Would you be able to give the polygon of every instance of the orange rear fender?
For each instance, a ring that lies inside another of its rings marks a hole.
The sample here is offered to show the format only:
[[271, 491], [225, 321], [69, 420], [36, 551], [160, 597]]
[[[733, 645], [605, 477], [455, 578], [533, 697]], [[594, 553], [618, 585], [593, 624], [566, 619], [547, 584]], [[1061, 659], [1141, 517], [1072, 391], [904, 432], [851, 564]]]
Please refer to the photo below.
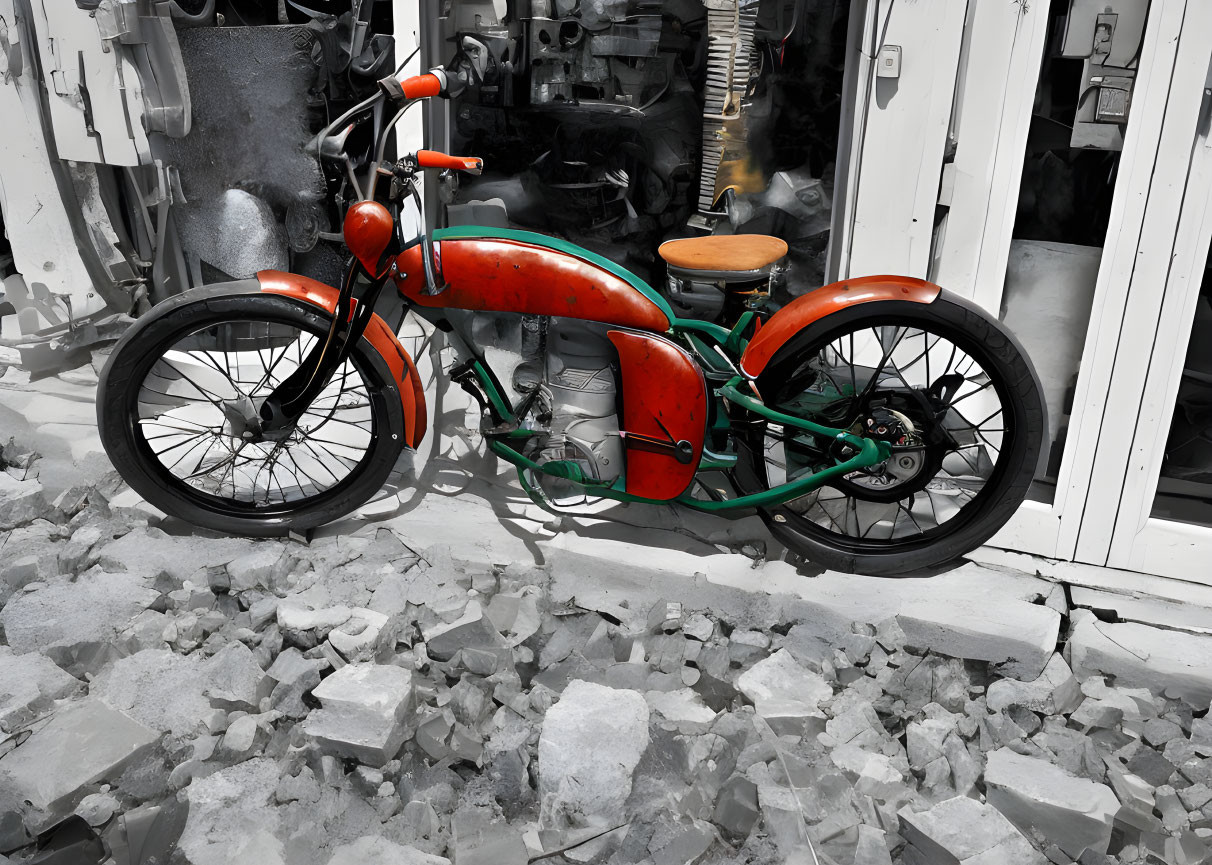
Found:
[[[398, 383], [405, 424], [404, 441], [406, 445], [415, 449], [424, 437], [427, 426], [427, 409], [421, 380], [412, 359], [384, 320], [377, 315], [372, 315], [363, 336], [383, 358]], [[324, 310], [330, 314], [334, 312], [340, 292], [335, 288], [303, 276], [279, 271], [267, 270], [256, 274], [263, 292], [278, 294], [311, 304]]]
[[883, 301], [907, 301], [925, 304], [933, 303], [942, 290], [939, 286], [917, 278], [885, 275], [851, 279], [825, 286], [800, 297], [781, 309], [768, 319], [749, 343], [741, 358], [740, 367], [743, 373], [751, 378], [757, 378], [778, 351], [800, 331], [831, 314], [859, 304]]

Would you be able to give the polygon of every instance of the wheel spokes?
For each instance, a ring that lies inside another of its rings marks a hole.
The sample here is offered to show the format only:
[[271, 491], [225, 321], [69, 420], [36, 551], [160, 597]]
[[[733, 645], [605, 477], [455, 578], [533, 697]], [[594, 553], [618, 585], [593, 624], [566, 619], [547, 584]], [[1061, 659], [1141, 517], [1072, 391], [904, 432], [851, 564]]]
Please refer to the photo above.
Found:
[[[841, 413], [855, 419], [851, 428], [869, 430], [869, 420], [887, 429], [894, 456], [885, 464], [861, 470], [784, 506], [821, 529], [853, 539], [891, 542], [916, 538], [938, 529], [957, 518], [979, 496], [996, 471], [1008, 432], [1008, 420], [992, 376], [975, 359], [948, 338], [922, 327], [879, 325], [847, 332], [820, 349], [814, 357], [800, 363], [781, 392], [777, 408], [820, 421], [825, 413], [836, 419]], [[768, 483], [775, 485], [834, 464], [824, 447], [810, 437], [770, 425], [763, 449]], [[897, 421], [881, 422], [877, 414], [884, 418], [910, 418], [911, 429], [896, 429]], [[932, 455], [914, 475], [920, 453]], [[914, 434], [925, 439], [914, 446]]]
[[151, 366], [137, 398], [137, 428], [146, 446], [168, 475], [199, 492], [246, 506], [270, 507], [324, 494], [349, 478], [370, 449], [376, 434], [370, 394], [360, 373], [350, 360], [345, 362], [283, 441], [260, 440], [255, 413], [262, 400], [303, 362], [318, 336], [295, 326], [272, 321], [213, 324], [178, 340]]

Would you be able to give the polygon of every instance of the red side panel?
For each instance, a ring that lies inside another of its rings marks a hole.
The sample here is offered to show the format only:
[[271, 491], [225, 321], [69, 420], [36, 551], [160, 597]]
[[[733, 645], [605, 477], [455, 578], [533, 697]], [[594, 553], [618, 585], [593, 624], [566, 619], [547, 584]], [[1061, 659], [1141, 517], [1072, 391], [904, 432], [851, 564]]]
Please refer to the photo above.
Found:
[[670, 322], [660, 307], [626, 281], [590, 263], [565, 253], [517, 241], [485, 238], [441, 241], [437, 246], [442, 276], [450, 287], [436, 297], [422, 294], [425, 283], [420, 247], [411, 248], [398, 256], [398, 268], [404, 276], [397, 278], [400, 291], [420, 306], [519, 313], [580, 319], [661, 332], [668, 330]]
[[624, 444], [626, 448], [626, 491], [633, 495], [656, 500], [670, 500], [684, 493], [693, 480], [702, 455], [708, 415], [707, 387], [701, 369], [686, 351], [665, 338], [649, 334], [612, 330], [608, 334], [619, 353], [622, 373]]
[[[405, 444], [415, 449], [425, 435], [427, 424], [427, 409], [420, 377], [411, 358], [399, 342], [391, 328], [379, 316], [373, 315], [368, 323], [364, 337], [384, 359], [398, 382], [405, 424]], [[285, 272], [266, 270], [257, 274], [262, 291], [288, 296], [317, 306], [331, 314], [335, 309], [339, 294], [338, 289], [309, 278]]]
[[748, 344], [740, 363], [741, 370], [748, 376], [756, 378], [780, 348], [801, 330], [832, 313], [857, 304], [879, 301], [898, 300], [930, 304], [937, 298], [942, 289], [937, 285], [911, 277], [887, 276], [872, 276], [849, 280], [822, 287], [796, 299], [772, 316]]

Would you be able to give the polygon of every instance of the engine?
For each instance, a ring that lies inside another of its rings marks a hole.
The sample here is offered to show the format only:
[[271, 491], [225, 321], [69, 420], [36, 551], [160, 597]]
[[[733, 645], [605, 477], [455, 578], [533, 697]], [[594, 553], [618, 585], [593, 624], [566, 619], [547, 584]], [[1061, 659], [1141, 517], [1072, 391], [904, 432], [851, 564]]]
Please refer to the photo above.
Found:
[[[529, 419], [532, 427], [546, 431], [546, 436], [538, 437], [535, 453], [530, 456], [538, 462], [569, 461], [577, 463], [585, 477], [614, 482], [623, 473], [624, 455], [618, 417], [618, 398], [615, 367], [616, 351], [606, 335], [606, 325], [567, 319], [552, 319], [546, 333], [542, 375]], [[558, 479], [543, 478], [544, 486], [549, 494], [560, 495]]]

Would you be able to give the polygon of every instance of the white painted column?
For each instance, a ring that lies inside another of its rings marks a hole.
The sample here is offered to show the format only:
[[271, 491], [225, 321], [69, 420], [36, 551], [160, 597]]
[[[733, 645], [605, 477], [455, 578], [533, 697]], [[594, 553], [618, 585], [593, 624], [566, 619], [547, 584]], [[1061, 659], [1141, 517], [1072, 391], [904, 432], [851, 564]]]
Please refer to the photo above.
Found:
[[964, 53], [966, 60], [957, 97], [955, 131], [957, 146], [954, 160], [944, 167], [940, 203], [949, 207], [936, 239], [931, 279], [947, 289], [972, 299], [996, 316], [1000, 310], [1034, 100], [1038, 84], [1049, 19], [1047, 3], [977, 3], [972, 6]]
[[929, 272], [935, 210], [954, 97], [968, 0], [934, 0], [914, 3], [901, 0], [877, 0], [871, 29], [861, 48], [869, 61], [878, 57], [883, 46], [900, 46], [900, 74], [897, 78], [878, 77], [872, 67], [866, 86], [865, 112], [855, 116], [857, 181], [851, 190], [853, 215], [848, 260], [840, 272], [841, 278], [878, 274], [896, 274], [925, 278]]

